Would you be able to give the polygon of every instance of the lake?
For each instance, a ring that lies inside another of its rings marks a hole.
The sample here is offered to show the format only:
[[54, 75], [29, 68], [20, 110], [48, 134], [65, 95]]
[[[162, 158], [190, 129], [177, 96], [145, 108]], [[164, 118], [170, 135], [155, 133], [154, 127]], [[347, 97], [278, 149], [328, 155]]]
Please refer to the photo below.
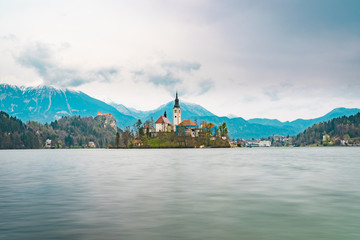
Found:
[[241, 149], [186, 149], [112, 150], [102, 149], [68, 150], [0, 150], [0, 239], [144, 239], [148, 240], [171, 239], [272, 239], [277, 240], [302, 239], [360, 239], [360, 148], [329, 147], [325, 148], [263, 148]]

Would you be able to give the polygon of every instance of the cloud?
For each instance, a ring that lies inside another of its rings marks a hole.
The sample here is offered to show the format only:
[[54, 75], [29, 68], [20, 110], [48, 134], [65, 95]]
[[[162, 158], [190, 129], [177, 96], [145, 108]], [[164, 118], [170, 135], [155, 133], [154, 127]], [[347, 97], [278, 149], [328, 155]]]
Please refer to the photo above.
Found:
[[276, 101], [280, 100], [279, 96], [278, 95], [278, 90], [266, 90], [265, 89], [264, 94], [269, 97], [271, 101]]
[[12, 34], [10, 34], [6, 35], [0, 36], [0, 40], [12, 41], [16, 41], [18, 39], [16, 35]]
[[133, 76], [135, 81], [147, 82], [157, 87], [161, 87], [165, 89], [170, 93], [173, 94], [176, 90], [181, 92], [183, 96], [184, 95], [201, 95], [205, 93], [211, 89], [214, 85], [212, 81], [208, 79], [204, 81], [204, 77], [198, 75], [201, 68], [201, 64], [197, 62], [185, 61], [176, 61], [162, 60], [154, 63], [145, 67], [132, 71]]
[[190, 62], [182, 61], [174, 62], [168, 61], [170, 62], [165, 62], [161, 64], [164, 68], [169, 69], [179, 70], [182, 71], [189, 72], [193, 70], [199, 70], [201, 66], [201, 64], [196, 62]]
[[173, 73], [169, 72], [168, 72], [164, 75], [157, 75], [149, 76], [148, 81], [152, 83], [157, 86], [163, 86], [167, 89], [169, 90], [173, 90], [176, 85], [181, 83], [182, 81], [182, 80], [173, 76]]
[[[75, 87], [91, 82], [95, 81], [102, 82], [109, 82], [112, 78], [112, 77], [118, 73], [118, 70], [114, 68], [101, 68], [96, 70], [88, 71], [82, 71], [73, 67], [60, 66], [62, 65], [55, 60], [56, 53], [54, 51], [49, 45], [38, 42], [27, 47], [16, 57], [17, 62], [23, 66], [34, 69], [43, 80], [45, 85], [52, 85], [62, 87]], [[67, 44], [65, 48], [70, 48]]]
[[203, 80], [205, 81], [201, 81], [198, 86], [198, 95], [202, 95], [207, 92], [214, 87], [214, 82], [210, 80]]

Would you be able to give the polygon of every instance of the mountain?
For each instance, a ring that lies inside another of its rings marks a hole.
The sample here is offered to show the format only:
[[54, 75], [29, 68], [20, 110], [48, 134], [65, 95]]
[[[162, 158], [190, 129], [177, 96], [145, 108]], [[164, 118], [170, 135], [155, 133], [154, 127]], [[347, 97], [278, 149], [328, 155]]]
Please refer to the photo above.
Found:
[[[172, 121], [172, 111], [174, 104], [173, 100], [151, 111], [142, 111], [127, 107], [121, 104], [112, 103], [108, 104], [87, 95], [85, 93], [50, 87], [45, 86], [32, 88], [18, 87], [5, 84], [0, 84], [0, 110], [4, 111], [24, 121], [33, 120], [43, 123], [50, 122], [65, 116], [79, 115], [82, 116], [96, 116], [97, 112], [110, 113], [115, 117], [118, 127], [123, 129], [127, 126], [132, 126], [139, 119], [143, 122], [152, 118], [156, 121], [166, 110], [168, 118]], [[290, 122], [288, 121], [284, 122], [274, 119], [262, 119], [258, 118], [254, 119], [246, 120], [240, 117], [220, 117], [215, 115], [206, 109], [199, 105], [181, 101], [181, 98], [180, 103], [182, 114], [182, 120], [189, 119], [199, 124], [203, 121], [212, 122], [217, 125], [226, 122], [229, 130], [229, 135], [233, 138], [265, 138], [272, 135], [295, 135], [303, 131], [307, 128], [317, 123], [327, 121], [333, 118], [344, 116], [349, 116], [360, 112], [360, 109], [337, 108], [322, 117], [311, 119], [299, 119]]]
[[[143, 121], [144, 122], [152, 117], [156, 121], [159, 117], [163, 115], [166, 110], [167, 116], [172, 122], [172, 111], [174, 106], [174, 102], [172, 101], [161, 106], [156, 109], [148, 111], [141, 111], [134, 109], [125, 107], [124, 105], [111, 103], [111, 105], [115, 107], [119, 112], [132, 116]], [[216, 116], [206, 109], [199, 105], [191, 103], [185, 102], [180, 101], [180, 103], [182, 114], [182, 118], [183, 120], [187, 119], [191, 119], [195, 120], [200, 117], [209, 116]]]
[[129, 108], [123, 105], [124, 104], [119, 104], [111, 102], [111, 103], [108, 104], [110, 105], [117, 109], [119, 112], [129, 116], [131, 116], [137, 119], [141, 119], [142, 120], [146, 118], [149, 113], [149, 111], [145, 111], [137, 110], [133, 108]]
[[328, 121], [334, 118], [345, 116], [350, 116], [356, 114], [360, 111], [360, 109], [356, 108], [335, 108], [335, 109], [323, 116], [318, 118], [310, 119], [304, 120], [306, 119], [299, 119], [289, 122], [290, 121], [282, 122], [276, 119], [256, 118], [247, 120], [249, 123], [258, 124], [269, 126], [281, 127], [281, 128], [285, 127], [290, 128], [295, 130], [296, 134], [301, 132], [315, 124], [322, 122]]
[[[281, 127], [285, 125], [290, 125], [283, 122], [282, 122], [276, 119], [257, 118], [253, 118], [255, 119], [251, 119], [247, 120], [248, 122], [252, 124], [256, 124], [272, 126]], [[288, 121], [287, 123], [289, 123]]]
[[41, 123], [50, 122], [65, 116], [79, 115], [82, 116], [96, 116], [98, 112], [111, 113], [115, 118], [119, 127], [123, 128], [136, 122], [136, 118], [124, 114], [120, 112], [113, 107], [99, 100], [93, 98], [81, 92], [72, 91], [67, 89], [59, 89], [47, 86], [37, 87], [18, 87], [5, 84], [0, 84], [0, 110], [4, 111], [24, 121], [37, 121]]

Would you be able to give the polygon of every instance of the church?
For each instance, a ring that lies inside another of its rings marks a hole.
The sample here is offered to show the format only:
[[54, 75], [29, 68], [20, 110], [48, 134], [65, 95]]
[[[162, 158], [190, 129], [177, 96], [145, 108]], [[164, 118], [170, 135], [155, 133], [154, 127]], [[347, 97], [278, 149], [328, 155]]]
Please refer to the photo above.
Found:
[[178, 96], [178, 94], [176, 91], [175, 103], [174, 103], [172, 119], [172, 125], [169, 119], [167, 117], [167, 113], [165, 112], [163, 116], [160, 116], [158, 120], [155, 123], [155, 131], [156, 133], [161, 132], [170, 132], [172, 131], [178, 133], [176, 134], [183, 133], [193, 136], [197, 136], [196, 131], [198, 128], [197, 124], [193, 123], [191, 120], [187, 120], [181, 121], [181, 109]]

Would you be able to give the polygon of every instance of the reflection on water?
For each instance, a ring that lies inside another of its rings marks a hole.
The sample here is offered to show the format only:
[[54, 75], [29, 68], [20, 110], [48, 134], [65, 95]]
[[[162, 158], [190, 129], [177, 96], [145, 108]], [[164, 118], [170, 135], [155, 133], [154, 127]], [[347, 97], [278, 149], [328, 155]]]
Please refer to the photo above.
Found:
[[267, 148], [265, 149], [217, 149], [115, 150], [38, 150], [0, 151], [0, 239], [202, 239], [360, 239], [360, 148]]

